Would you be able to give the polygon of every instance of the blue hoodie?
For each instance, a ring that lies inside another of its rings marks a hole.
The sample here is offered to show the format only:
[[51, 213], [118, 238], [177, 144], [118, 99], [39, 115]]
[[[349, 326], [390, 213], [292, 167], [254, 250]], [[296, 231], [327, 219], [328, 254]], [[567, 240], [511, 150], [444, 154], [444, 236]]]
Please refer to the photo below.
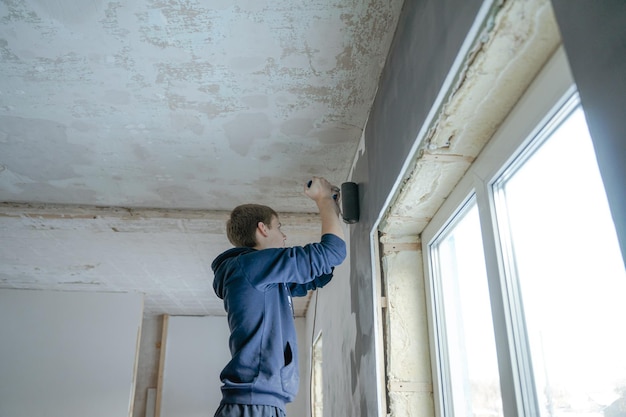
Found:
[[298, 390], [299, 381], [297, 343], [291, 296], [304, 296], [309, 291], [323, 286], [331, 280], [334, 266], [338, 265], [345, 259], [346, 253], [345, 241], [332, 234], [324, 234], [319, 243], [312, 243], [304, 246], [258, 250], [245, 247], [235, 247], [221, 254], [211, 264], [215, 275], [213, 286], [216, 293], [223, 300], [231, 333], [229, 344], [232, 359], [221, 372], [223, 403], [270, 405], [285, 409], [285, 404], [293, 400]]

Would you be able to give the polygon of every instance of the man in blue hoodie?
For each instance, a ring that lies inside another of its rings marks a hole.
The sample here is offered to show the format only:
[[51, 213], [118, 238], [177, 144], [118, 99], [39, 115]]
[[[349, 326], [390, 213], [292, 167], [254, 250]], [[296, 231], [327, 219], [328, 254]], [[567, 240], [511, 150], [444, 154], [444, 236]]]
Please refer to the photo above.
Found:
[[227, 223], [227, 236], [235, 247], [219, 255], [211, 264], [215, 276], [213, 286], [217, 295], [223, 300], [231, 333], [229, 343], [232, 358], [220, 374], [222, 382], [222, 401], [214, 417], [285, 417], [285, 403], [292, 402], [298, 390], [299, 379], [297, 342], [291, 296], [305, 296], [308, 291], [324, 286], [331, 280], [333, 269], [345, 259], [346, 248], [335, 188], [324, 178], [314, 177], [304, 188], [304, 193], [316, 203], [320, 214], [322, 227], [320, 242], [296, 247], [285, 247], [286, 235], [282, 232], [277, 213], [267, 206], [248, 204], [236, 207], [232, 212]]

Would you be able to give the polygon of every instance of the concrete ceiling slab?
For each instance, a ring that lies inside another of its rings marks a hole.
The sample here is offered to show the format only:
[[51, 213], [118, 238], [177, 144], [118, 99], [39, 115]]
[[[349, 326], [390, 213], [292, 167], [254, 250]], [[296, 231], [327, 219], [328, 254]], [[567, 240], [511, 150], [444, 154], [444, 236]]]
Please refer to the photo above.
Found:
[[[0, 2], [0, 202], [54, 205], [55, 214], [59, 206], [112, 207], [221, 212], [250, 201], [270, 205], [281, 213], [309, 213], [315, 208], [302, 194], [302, 186], [313, 175], [321, 175], [338, 184], [346, 180], [370, 109], [403, 2], [368, 0], [228, 0], [184, 0], [74, 1], [17, 0]], [[68, 251], [57, 250], [58, 242], [86, 250], [85, 243], [103, 236], [75, 219], [64, 236], [42, 239], [32, 235], [33, 225], [22, 218], [11, 216], [3, 218], [0, 252], [4, 262], [0, 287], [30, 281], [45, 272], [59, 282], [71, 282], [77, 262]], [[144, 232], [143, 239], [131, 243], [140, 255], [133, 266], [126, 261], [124, 268], [135, 272], [150, 253], [178, 253], [176, 244], [161, 240], [157, 252], [153, 235]], [[226, 241], [210, 238], [193, 258], [186, 258], [190, 275], [206, 273], [207, 254], [228, 248]], [[84, 265], [110, 264], [109, 276], [121, 268], [98, 257], [113, 247], [131, 245], [118, 235], [112, 235], [92, 247], [93, 254]], [[134, 274], [137, 289], [169, 278], [155, 270], [147, 274]], [[174, 309], [178, 314], [203, 312], [208, 303], [199, 309]], [[158, 306], [157, 296], [148, 311], [172, 311]], [[158, 229], [164, 223], [155, 219], [150, 227]], [[35, 242], [50, 244], [27, 250]], [[38, 265], [39, 271], [29, 270], [23, 265]], [[171, 237], [171, 242], [191, 237]]]

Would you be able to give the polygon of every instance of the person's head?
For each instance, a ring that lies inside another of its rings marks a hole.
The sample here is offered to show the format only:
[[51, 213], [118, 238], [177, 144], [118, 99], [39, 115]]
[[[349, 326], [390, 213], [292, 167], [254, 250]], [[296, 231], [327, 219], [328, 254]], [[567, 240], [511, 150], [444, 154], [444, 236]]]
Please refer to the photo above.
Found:
[[282, 247], [285, 243], [286, 237], [280, 229], [281, 226], [276, 212], [271, 208], [267, 206], [255, 204], [245, 204], [237, 207], [231, 211], [230, 218], [227, 222], [226, 226], [228, 240], [235, 246], [250, 247], [260, 249], [272, 247]]

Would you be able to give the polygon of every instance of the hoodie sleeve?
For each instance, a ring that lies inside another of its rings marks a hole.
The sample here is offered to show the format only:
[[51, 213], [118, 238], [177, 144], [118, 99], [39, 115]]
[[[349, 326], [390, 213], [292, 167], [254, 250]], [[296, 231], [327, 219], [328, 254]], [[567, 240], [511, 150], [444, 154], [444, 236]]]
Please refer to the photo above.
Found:
[[332, 274], [333, 268], [342, 263], [346, 256], [346, 245], [342, 239], [332, 234], [324, 234], [319, 243], [312, 243], [307, 245], [286, 248], [266, 249], [239, 257], [239, 262], [251, 285], [262, 291], [268, 286], [281, 283], [317, 285], [312, 283], [316, 278]]
[[314, 280], [304, 284], [300, 284], [294, 283], [289, 284], [289, 288], [290, 292], [293, 297], [301, 297], [306, 296], [309, 290], [313, 290], [323, 287], [332, 280], [333, 274], [330, 274], [325, 274], [315, 278]]

